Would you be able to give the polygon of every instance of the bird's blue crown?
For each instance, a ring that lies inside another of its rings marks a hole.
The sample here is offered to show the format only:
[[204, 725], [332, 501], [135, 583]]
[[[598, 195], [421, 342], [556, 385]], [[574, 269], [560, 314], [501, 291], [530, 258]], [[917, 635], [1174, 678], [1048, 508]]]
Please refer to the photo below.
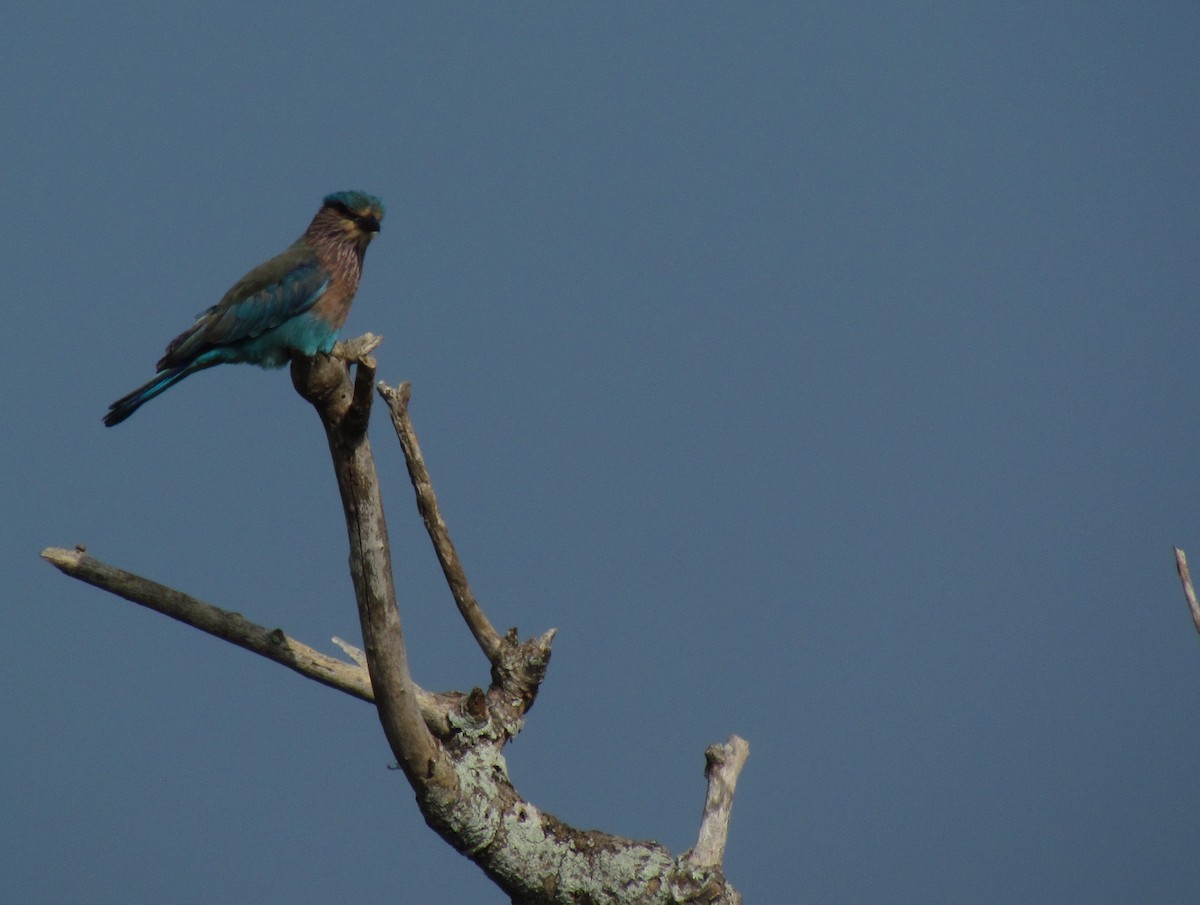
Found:
[[326, 206], [342, 206], [355, 213], [372, 213], [379, 219], [383, 219], [384, 205], [380, 199], [372, 195], [358, 191], [343, 191], [327, 195], [322, 202]]

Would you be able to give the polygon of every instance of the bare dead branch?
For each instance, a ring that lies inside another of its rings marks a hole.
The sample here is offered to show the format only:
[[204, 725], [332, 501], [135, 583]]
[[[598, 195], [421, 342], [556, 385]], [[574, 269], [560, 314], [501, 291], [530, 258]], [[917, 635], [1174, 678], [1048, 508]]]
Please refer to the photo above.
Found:
[[521, 643], [514, 628], [500, 638], [473, 597], [441, 516], [407, 411], [408, 384], [396, 390], [380, 385], [405, 452], [421, 513], [463, 617], [492, 665], [492, 687], [465, 695], [428, 695], [411, 679], [397, 604], [387, 533], [371, 449], [367, 437], [375, 364], [369, 353], [379, 340], [369, 336], [337, 346], [335, 355], [293, 360], [292, 377], [297, 390], [318, 412], [326, 434], [343, 503], [350, 549], [350, 564], [364, 640], [364, 651], [337, 640], [353, 658], [366, 657], [368, 680], [361, 668], [320, 654], [285, 636], [173, 590], [90, 559], [83, 551], [47, 550], [42, 555], [62, 571], [245, 647], [340, 689], [375, 701], [384, 732], [415, 793], [425, 822], [476, 864], [518, 905], [567, 905], [582, 902], [610, 905], [741, 905], [741, 896], [725, 879], [721, 869], [735, 784], [750, 747], [737, 736], [706, 751], [708, 792], [696, 848], [677, 858], [657, 844], [571, 827], [525, 801], [511, 784], [502, 752], [504, 744], [518, 729], [544, 678], [555, 630]]
[[738, 777], [749, 755], [749, 743], [734, 734], [725, 744], [715, 744], [706, 749], [706, 765], [705, 774], [708, 784], [706, 799], [697, 845], [687, 858], [695, 865], [719, 869], [723, 861], [734, 794]]
[[407, 412], [412, 386], [405, 382], [394, 388], [380, 382], [378, 391], [387, 404], [396, 433], [404, 453], [410, 477], [416, 496], [417, 505], [449, 587], [459, 611], [480, 648], [493, 666], [498, 664], [501, 646], [501, 639], [475, 598], [440, 511], [415, 430]]
[[[458, 739], [453, 743], [452, 770], [464, 780], [448, 790], [445, 783], [412, 782], [422, 809], [430, 825], [473, 860], [516, 902], [531, 905], [556, 905], [584, 901], [646, 905], [671, 905], [694, 902], [698, 905], [739, 905], [741, 898], [716, 867], [694, 855], [674, 859], [661, 845], [568, 826], [524, 800], [509, 782], [506, 765], [497, 747], [482, 736], [473, 743], [469, 723], [474, 713], [480, 727], [490, 719], [482, 695], [433, 695], [417, 690], [429, 721], [439, 735]], [[371, 700], [371, 689], [362, 668], [325, 656], [275, 630], [256, 625], [240, 615], [208, 604], [184, 593], [98, 561], [79, 549], [47, 548], [41, 556], [64, 573], [264, 656], [315, 680], [365, 700]], [[546, 636], [529, 643], [548, 644]], [[739, 764], [730, 779], [729, 797]]]
[[[350, 565], [367, 660], [381, 725], [397, 760], [418, 795], [439, 786], [446, 793], [458, 782], [422, 717], [414, 683], [410, 674], [399, 611], [397, 606], [387, 528], [371, 448], [366, 432], [372, 394], [351, 387], [347, 365], [326, 355], [292, 360], [292, 378], [297, 391], [315, 407], [325, 430], [342, 501], [350, 547]], [[356, 365], [356, 388], [374, 382], [373, 361], [364, 356]]]
[[440, 510], [432, 483], [408, 409], [412, 386], [404, 382], [394, 389], [381, 382], [378, 387], [381, 397], [387, 402], [397, 436], [403, 451], [420, 514], [460, 614], [491, 664], [492, 686], [489, 695], [491, 713], [506, 738], [514, 737], [522, 728], [524, 715], [534, 702], [547, 668], [556, 631], [552, 629], [538, 638], [521, 642], [515, 629], [499, 636], [474, 596]]
[[[65, 574], [229, 642], [287, 667], [308, 678], [367, 702], [375, 703], [367, 669], [326, 655], [289, 636], [281, 629], [269, 629], [247, 619], [238, 613], [215, 606], [185, 593], [100, 561], [78, 549], [73, 550], [51, 547], [42, 551], [41, 556]], [[447, 712], [456, 707], [461, 696], [436, 694], [417, 689], [422, 715], [433, 732], [448, 733]]]
[[1200, 608], [1190, 575], [1185, 554], [1183, 550], [1177, 547], [1173, 547], [1177, 568], [1192, 618], [1197, 631], [1200, 632]]
[[368, 702], [373, 701], [371, 686], [365, 670], [319, 652], [288, 636], [280, 629], [269, 629], [248, 620], [238, 613], [220, 608], [169, 587], [99, 561], [81, 551], [50, 547], [42, 551], [41, 556], [65, 574], [165, 615], [277, 662], [321, 683]]

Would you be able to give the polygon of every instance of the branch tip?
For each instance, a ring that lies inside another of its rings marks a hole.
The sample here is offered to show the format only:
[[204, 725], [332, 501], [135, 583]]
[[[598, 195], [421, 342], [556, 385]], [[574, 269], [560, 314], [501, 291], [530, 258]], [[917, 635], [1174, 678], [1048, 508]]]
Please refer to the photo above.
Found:
[[40, 554], [41, 558], [63, 571], [77, 567], [85, 552], [80, 545], [74, 551], [56, 547], [48, 547], [42, 550]]
[[368, 332], [358, 337], [336, 343], [333, 352], [333, 357], [339, 358], [348, 363], [367, 364], [373, 371], [376, 367], [376, 362], [369, 355], [384, 341], [382, 336]]
[[394, 387], [388, 385], [384, 381], [380, 381], [377, 386], [378, 393], [390, 404], [399, 407], [402, 411], [406, 411], [411, 398], [412, 387], [411, 382], [405, 381]]
[[1200, 603], [1197, 598], [1188, 567], [1186, 555], [1182, 549], [1177, 546], [1173, 548], [1177, 569], [1195, 628], [1200, 632]]
[[705, 751], [706, 761], [705, 775], [708, 782], [707, 792], [697, 845], [688, 856], [689, 861], [698, 866], [720, 868], [723, 861], [733, 800], [738, 777], [749, 755], [749, 744], [739, 736], [733, 734], [725, 744], [713, 744]]

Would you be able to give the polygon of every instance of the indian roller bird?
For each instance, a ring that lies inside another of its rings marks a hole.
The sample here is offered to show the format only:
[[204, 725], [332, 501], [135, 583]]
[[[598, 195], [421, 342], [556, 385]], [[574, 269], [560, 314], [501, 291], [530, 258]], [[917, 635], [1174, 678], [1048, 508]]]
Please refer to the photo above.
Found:
[[121, 423], [141, 406], [191, 374], [224, 363], [250, 363], [266, 368], [280, 368], [296, 355], [330, 354], [346, 319], [360, 281], [366, 247], [379, 231], [385, 208], [378, 198], [355, 190], [329, 194], [303, 235], [282, 253], [254, 268], [237, 282], [218, 303], [200, 314], [193, 325], [170, 342], [156, 366], [157, 374], [150, 381], [113, 403], [103, 421], [108, 427]]

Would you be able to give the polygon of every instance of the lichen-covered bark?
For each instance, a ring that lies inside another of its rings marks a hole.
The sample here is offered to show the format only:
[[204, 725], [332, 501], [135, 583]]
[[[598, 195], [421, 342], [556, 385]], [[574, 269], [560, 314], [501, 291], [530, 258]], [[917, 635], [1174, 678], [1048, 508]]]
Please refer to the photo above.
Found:
[[634, 840], [598, 831], [575, 829], [523, 799], [510, 784], [505, 761], [499, 750], [486, 744], [478, 744], [452, 756], [461, 798], [439, 816], [454, 825], [437, 827], [459, 851], [473, 860], [517, 903], [524, 905], [665, 905], [672, 903], [732, 903], [741, 901], [717, 869], [695, 867], [654, 842]]

